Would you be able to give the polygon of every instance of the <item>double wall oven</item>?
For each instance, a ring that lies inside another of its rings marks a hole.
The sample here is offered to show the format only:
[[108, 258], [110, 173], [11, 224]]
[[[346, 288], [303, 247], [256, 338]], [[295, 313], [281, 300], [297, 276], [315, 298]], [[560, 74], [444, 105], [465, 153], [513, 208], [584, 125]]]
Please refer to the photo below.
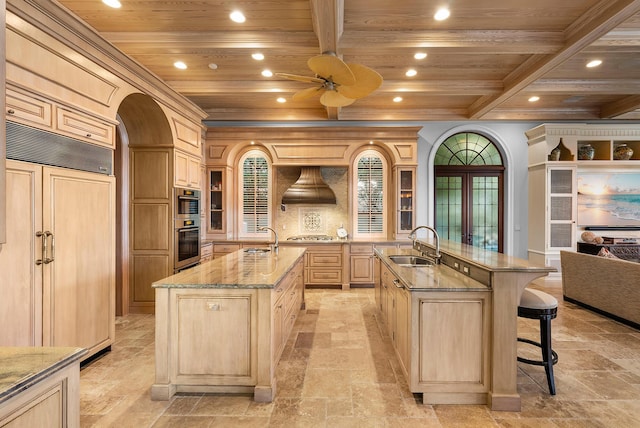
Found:
[[199, 264], [201, 255], [200, 236], [200, 191], [191, 189], [175, 188], [175, 195], [174, 234], [174, 273], [175, 273]]

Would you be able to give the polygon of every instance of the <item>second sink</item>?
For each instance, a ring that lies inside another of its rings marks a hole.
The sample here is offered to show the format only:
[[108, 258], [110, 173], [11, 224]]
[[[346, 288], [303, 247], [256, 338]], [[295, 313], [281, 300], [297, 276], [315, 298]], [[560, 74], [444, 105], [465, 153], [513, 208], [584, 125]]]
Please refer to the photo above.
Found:
[[415, 267], [416, 266], [430, 266], [434, 263], [431, 260], [425, 257], [406, 255], [392, 255], [388, 257], [391, 261], [398, 265]]
[[247, 248], [243, 250], [245, 251], [243, 252], [253, 254], [258, 253], [265, 253], [270, 251], [270, 249], [264, 248]]

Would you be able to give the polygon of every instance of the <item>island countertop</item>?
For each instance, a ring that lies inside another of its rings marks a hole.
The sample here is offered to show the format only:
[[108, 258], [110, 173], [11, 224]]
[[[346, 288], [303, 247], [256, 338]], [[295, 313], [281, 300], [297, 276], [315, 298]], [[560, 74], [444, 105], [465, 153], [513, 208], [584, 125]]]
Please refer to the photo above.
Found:
[[375, 248], [375, 252], [383, 263], [392, 271], [404, 286], [407, 290], [434, 291], [470, 291], [487, 290], [489, 287], [447, 266], [441, 264], [435, 265], [408, 267], [396, 264], [390, 261], [389, 256], [398, 255], [409, 255], [420, 256], [419, 252], [412, 249], [390, 248]]
[[72, 363], [77, 361], [87, 352], [84, 348], [64, 347], [0, 347], [0, 404], [6, 401], [40, 381]]
[[276, 251], [266, 251], [248, 252], [243, 249], [219, 258], [214, 259], [152, 283], [152, 287], [159, 288], [273, 288], [290, 270], [294, 266], [296, 261], [304, 256], [305, 248], [287, 247], [281, 247]]

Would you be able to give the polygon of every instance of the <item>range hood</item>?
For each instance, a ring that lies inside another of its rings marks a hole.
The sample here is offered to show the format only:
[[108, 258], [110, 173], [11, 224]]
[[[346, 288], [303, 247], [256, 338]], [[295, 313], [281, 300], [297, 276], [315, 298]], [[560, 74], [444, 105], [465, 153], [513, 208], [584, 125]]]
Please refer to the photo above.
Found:
[[334, 192], [323, 180], [319, 166], [306, 166], [301, 168], [301, 172], [297, 181], [288, 189], [284, 193], [282, 199], [282, 204], [336, 204], [336, 198]]

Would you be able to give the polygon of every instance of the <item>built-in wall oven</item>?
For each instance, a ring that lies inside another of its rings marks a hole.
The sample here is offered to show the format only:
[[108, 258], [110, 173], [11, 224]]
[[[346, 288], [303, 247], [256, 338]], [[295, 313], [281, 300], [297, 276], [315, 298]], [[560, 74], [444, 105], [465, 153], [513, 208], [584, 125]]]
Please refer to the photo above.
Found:
[[175, 193], [176, 197], [175, 201], [174, 230], [174, 273], [178, 272], [199, 264], [201, 255], [200, 228], [200, 218], [199, 214], [200, 202], [200, 192], [196, 190], [176, 188]]
[[176, 202], [175, 215], [175, 219], [182, 218], [189, 219], [193, 217], [199, 217], [200, 211], [200, 191], [196, 190], [180, 188], [175, 188], [175, 204]]

